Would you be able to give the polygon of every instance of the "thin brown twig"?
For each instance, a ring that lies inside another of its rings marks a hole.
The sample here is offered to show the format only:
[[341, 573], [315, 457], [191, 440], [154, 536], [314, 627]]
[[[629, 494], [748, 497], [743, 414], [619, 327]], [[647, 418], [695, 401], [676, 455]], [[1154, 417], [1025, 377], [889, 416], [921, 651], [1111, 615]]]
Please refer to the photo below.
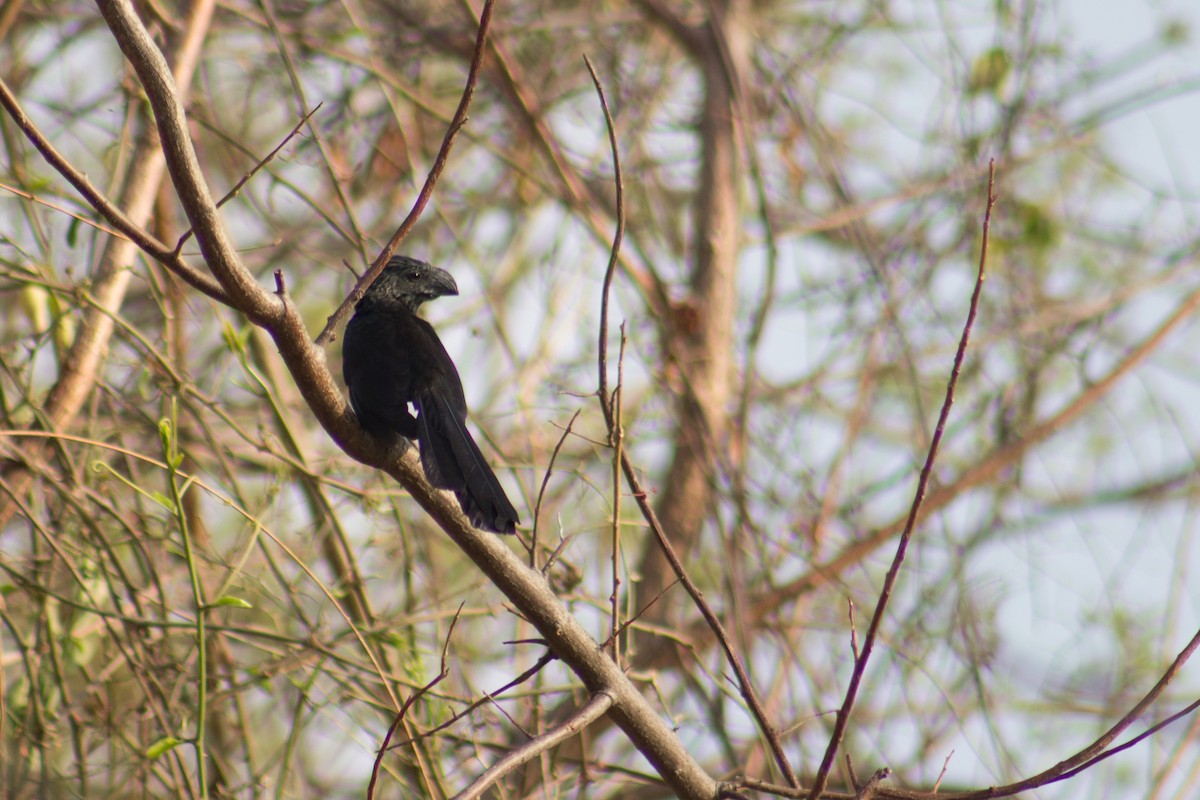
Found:
[[[741, 659], [719, 619], [689, 575], [662, 527], [642, 487], [627, 453], [622, 451], [618, 455], [625, 478], [644, 518], [649, 525], [672, 569], [713, 631], [737, 677], [738, 689], [762, 734], [770, 746], [775, 762], [792, 786], [798, 786], [798, 780], [786, 757], [777, 732], [768, 719]], [[600, 331], [598, 347], [598, 394], [611, 445], [616, 434], [617, 421], [607, 387], [607, 357], [608, 311], [611, 284], [618, 260], [625, 222], [623, 187], [615, 129], [605, 94], [596, 73], [586, 56], [585, 61], [599, 95], [608, 130], [614, 163], [614, 178], [616, 186], [617, 223], [602, 289]]]
[[777, 765], [792, 786], [798, 786], [798, 780], [786, 757], [777, 731], [767, 718], [766, 712], [754, 689], [742, 660], [718, 616], [704, 598], [702, 592], [691, 578], [665, 532], [649, 500], [649, 496], [642, 486], [632, 462], [626, 454], [622, 454], [621, 462], [626, 481], [644, 519], [654, 535], [676, 577], [686, 590], [725, 653], [726, 659], [734, 671], [739, 692], [763, 736], [767, 741]]
[[602, 648], [608, 645], [610, 641], [623, 634], [637, 623], [641, 617], [661, 599], [667, 592], [671, 588], [675, 586], [678, 580], [666, 584], [664, 588], [627, 619], [623, 620], [621, 626], [611, 637], [611, 639], [601, 643]]
[[935, 794], [937, 792], [948, 770], [949, 763], [955, 752], [953, 748], [945, 759], [941, 770], [938, 777], [935, 781], [932, 790]]
[[570, 535], [565, 537], [561, 537], [559, 542], [540, 569], [540, 573], [544, 576], [548, 575], [549, 571], [557, 561], [568, 544], [574, 539], [574, 535]]
[[70, 217], [83, 224], [91, 227], [110, 236], [128, 240], [128, 236], [114, 228], [109, 227], [89, 219], [61, 205], [43, 199], [32, 193], [0, 181], [0, 189], [7, 191], [12, 194]]
[[152, 256], [187, 283], [212, 298], [231, 307], [236, 307], [221, 286], [210, 277], [192, 268], [178, 258], [171, 248], [137, 224], [90, 182], [86, 175], [74, 167], [53, 145], [24, 111], [16, 97], [0, 76], [0, 102], [14, 122], [47, 162], [82, 195], [85, 200], [125, 238], [134, 243], [138, 248]]
[[903, 564], [927, 488], [953, 402], [955, 391], [976, 317], [986, 274], [986, 264], [992, 211], [997, 198], [995, 192], [995, 163], [993, 159], [990, 163], [986, 207], [982, 229], [982, 239], [976, 282], [971, 298], [967, 317], [955, 356], [944, 400], [924, 464], [921, 471], [910, 511], [859, 653], [855, 660], [855, 664], [842, 706], [838, 712], [832, 734], [809, 796], [813, 800], [818, 800], [823, 792], [838, 749], [841, 742], [886, 609]]
[[886, 766], [875, 771], [867, 781], [856, 789], [855, 800], [871, 800], [876, 796], [880, 789], [882, 782], [891, 776], [892, 770]]
[[[1190, 657], [1200, 646], [1200, 630], [1179, 654], [1155, 686], [1136, 706], [1094, 743], [1070, 758], [1039, 774], [1016, 783], [974, 791], [941, 794], [936, 791], [942, 776], [931, 791], [919, 791], [892, 786], [879, 787], [874, 797], [880, 800], [993, 800], [1012, 796], [1071, 778], [1105, 760], [1134, 746], [1173, 722], [1200, 708], [1200, 700], [1194, 702], [1148, 729], [1131, 740], [1109, 750], [1103, 750], [1107, 745], [1145, 711], [1149, 704], [1156, 700]], [[751, 778], [740, 778], [732, 784], [784, 797], [797, 798], [811, 795]], [[836, 792], [823, 792], [822, 797], [849, 800], [849, 796]]]
[[[1111, 391], [1116, 384], [1149, 358], [1175, 330], [1192, 317], [1200, 306], [1200, 287], [1188, 293], [1167, 315], [1157, 327], [1124, 353], [1121, 359], [1101, 378], [1091, 381], [1062, 408], [1023, 431], [1022, 435], [990, 451], [965, 469], [952, 481], [939, 486], [929, 493], [922, 506], [922, 518], [942, 509], [971, 489], [985, 484], [1003, 471], [1018, 463], [1037, 447], [1084, 415]], [[847, 545], [836, 555], [812, 566], [806, 574], [763, 595], [752, 605], [752, 619], [758, 620], [773, 612], [780, 605], [833, 580], [848, 568], [856, 565], [903, 529], [903, 521], [894, 521], [870, 531]], [[1189, 250], [1180, 260], [1196, 261]]]
[[[1094, 742], [1073, 756], [1034, 776], [1023, 781], [1005, 786], [967, 794], [961, 800], [982, 800], [986, 798], [1010, 796], [1071, 777], [1116, 753], [1126, 749], [1160, 728], [1161, 724], [1152, 728], [1132, 741], [1110, 751], [1104, 751], [1107, 746], [1147, 710], [1152, 703], [1158, 699], [1189, 659], [1200, 647], [1200, 630], [1193, 637], [1177, 656], [1152, 689], [1127, 713], [1115, 724]], [[1197, 707], [1194, 703], [1178, 715], [1189, 713]]]
[[448, 676], [449, 672], [447, 660], [448, 649], [454, 629], [465, 605], [465, 600], [460, 606], [452, 619], [444, 641], [441, 657], [439, 674], [426, 684], [407, 698], [391, 724], [378, 750], [373, 766], [367, 792], [367, 800], [373, 800], [376, 785], [384, 756], [389, 748], [389, 741], [396, 730], [403, 721], [408, 710], [413, 704]]
[[558, 456], [561, 450], [570, 434], [573, 425], [582, 411], [576, 410], [566, 426], [562, 434], [553, 450], [544, 474], [534, 508], [530, 552], [530, 560], [529, 564], [532, 569], [538, 569], [536, 562], [539, 539], [539, 518], [544, 496]]
[[484, 792], [507, 774], [570, 737], [577, 735], [587, 726], [604, 714], [614, 704], [614, 698], [607, 692], [602, 690], [593, 694], [590, 699], [563, 723], [511, 751], [491, 766], [465, 790], [454, 796], [453, 800], [475, 800], [483, 796]]
[[1200, 700], [1197, 700], [1158, 723], [1152, 726], [1142, 733], [1125, 743], [1096, 755], [1078, 766], [1065, 772], [1042, 784], [1045, 785], [1066, 780], [1119, 753], [1129, 749], [1173, 722], [1186, 716], [1200, 707]]
[[460, 102], [450, 123], [434, 162], [411, 211], [392, 236], [377, 258], [334, 312], [328, 317], [326, 325], [314, 342], [319, 348], [331, 342], [336, 328], [382, 271], [391, 256], [415, 226], [432, 196], [433, 191], [447, 162], [453, 144], [458, 134], [468, 119], [467, 113], [474, 93], [481, 67], [495, 0], [486, 0], [481, 13], [478, 32], [466, 83]]
[[[231, 199], [237, 195], [243, 186], [274, 158], [294, 137], [298, 135], [300, 130], [315, 113], [322, 107], [323, 103], [318, 103], [313, 109], [305, 114], [291, 131], [281, 140], [277, 146], [261, 159], [248, 171], [238, 181], [221, 199], [216, 202], [216, 207], [220, 208]], [[194, 234], [194, 227], [189, 227], [179, 239], [174, 250], [174, 256], [178, 257], [185, 243]]]
[[[611, 245], [609, 258], [602, 285], [597, 364], [598, 370], [598, 395], [608, 430], [608, 445], [613, 451], [613, 508], [611, 558], [612, 566], [611, 623], [611, 654], [615, 663], [619, 663], [619, 557], [620, 463], [622, 459], [622, 434], [619, 416], [620, 378], [621, 362], [618, 363], [618, 386], [611, 398], [608, 391], [607, 365], [607, 346], [611, 289], [624, 236], [625, 218], [623, 179], [615, 127], [605, 92], [590, 59], [585, 54], [584, 61], [594, 84], [604, 115], [613, 160], [617, 223]], [[624, 324], [622, 324], [621, 359], [624, 352]]]
[[605, 118], [613, 160], [616, 201], [616, 226], [611, 243], [610, 256], [602, 284], [598, 346], [598, 394], [606, 419], [610, 421], [609, 428], [610, 440], [612, 436], [612, 411], [608, 391], [607, 362], [608, 318], [611, 288], [619, 260], [620, 249], [624, 236], [625, 222], [624, 189], [621, 165], [615, 127], [605, 93], [598, 76], [586, 54], [584, 60], [595, 86]]
[[[533, 665], [498, 689], [487, 693], [442, 723], [409, 740], [405, 740], [394, 743], [391, 747], [399, 747], [421, 741], [446, 729], [484, 705], [493, 702], [495, 698], [532, 678], [547, 665], [557, 658], [552, 652], [547, 651]], [[509, 643], [524, 643], [522, 642], [505, 642]]]
[[[938, 793], [937, 789], [945, 772], [945, 765], [932, 790], [915, 790], [892, 786], [876, 786], [871, 797], [877, 800], [994, 800], [1012, 796], [1071, 778], [1105, 760], [1132, 747], [1176, 721], [1200, 708], [1200, 700], [1197, 700], [1148, 729], [1131, 740], [1109, 750], [1093, 753], [1093, 746], [1037, 776], [1017, 783], [968, 792]], [[804, 798], [809, 794], [750, 777], [741, 777], [727, 785], [742, 787], [785, 798]], [[1131, 722], [1147, 702], [1158, 696], [1161, 687], [1157, 686], [1138, 707], [1101, 738], [1108, 741]], [[1164, 679], [1173, 675], [1200, 642], [1200, 633], [1178, 657]], [[822, 797], [831, 800], [854, 800], [858, 796], [837, 792], [823, 792]]]
[[[357, 217], [356, 210], [347, 193], [344, 177], [340, 175], [329, 145], [319, 128], [310, 124], [309, 129], [311, 138], [328, 179], [328, 185], [337, 201], [337, 206], [350, 230], [350, 243], [356, 248], [358, 257], [363, 261], [367, 260], [366, 238]], [[275, 42], [276, 50], [290, 84], [293, 98], [297, 105], [297, 112], [302, 113], [308, 105], [304, 82], [300, 77], [297, 62], [280, 27], [278, 18], [272, 0], [258, 0], [266, 26]], [[340, 224], [337, 229], [342, 232]]]
[[620, 537], [621, 515], [621, 471], [620, 462], [623, 451], [622, 402], [623, 372], [626, 342], [626, 326], [624, 320], [620, 327], [620, 343], [617, 370], [617, 384], [613, 392], [612, 403], [614, 423], [610, 430], [613, 454], [611, 467], [613, 491], [612, 499], [610, 629], [611, 635], [611, 654], [615, 663], [620, 666], [620, 644], [619, 631], [621, 627], [620, 602], [620, 573], [621, 541]]

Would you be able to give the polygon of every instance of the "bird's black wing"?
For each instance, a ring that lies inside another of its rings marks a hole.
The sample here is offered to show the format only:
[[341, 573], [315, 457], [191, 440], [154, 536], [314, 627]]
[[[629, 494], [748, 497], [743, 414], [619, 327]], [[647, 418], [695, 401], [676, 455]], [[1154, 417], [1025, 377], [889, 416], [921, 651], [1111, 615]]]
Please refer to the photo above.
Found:
[[413, 315], [398, 304], [388, 303], [359, 309], [347, 325], [343, 342], [343, 376], [349, 390], [351, 404], [362, 427], [374, 435], [381, 436], [394, 432], [411, 439], [418, 439], [418, 426], [408, 407], [409, 402], [416, 400], [419, 386], [410, 356], [414, 333], [420, 335]]

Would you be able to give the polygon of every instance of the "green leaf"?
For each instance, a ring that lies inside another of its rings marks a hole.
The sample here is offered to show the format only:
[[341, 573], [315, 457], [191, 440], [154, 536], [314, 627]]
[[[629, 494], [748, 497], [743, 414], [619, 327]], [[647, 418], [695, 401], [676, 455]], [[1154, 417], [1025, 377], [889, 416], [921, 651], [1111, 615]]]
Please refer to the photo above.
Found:
[[223, 325], [222, 334], [227, 346], [233, 353], [245, 354], [248, 345], [250, 333], [249, 328], [237, 329], [227, 322]]
[[163, 418], [158, 422], [158, 430], [161, 442], [163, 443], [164, 452], [171, 452], [172, 430], [172, 426], [170, 420]]
[[210, 607], [232, 607], [244, 609], [253, 609], [252, 605], [243, 599], [232, 596], [226, 595], [217, 599]]
[[165, 509], [172, 515], [176, 515], [176, 508], [174, 503], [171, 498], [156, 490], [149, 493], [150, 498]]
[[1060, 230], [1053, 216], [1037, 205], [1030, 203], [1021, 202], [1017, 206], [1016, 216], [1020, 223], [1024, 242], [1035, 249], [1044, 250], [1051, 248], [1058, 242]]
[[152, 760], [156, 759], [167, 752], [182, 744], [182, 741], [172, 736], [167, 736], [158, 740], [149, 746], [145, 752], [146, 757]]
[[967, 92], [972, 95], [987, 92], [997, 95], [1011, 71], [1012, 63], [1011, 58], [1006, 51], [1001, 48], [993, 48], [978, 57], [972, 65], [967, 88]]
[[51, 313], [49, 301], [49, 293], [42, 287], [28, 282], [22, 288], [20, 296], [22, 306], [34, 332], [40, 332], [46, 330], [50, 325]]

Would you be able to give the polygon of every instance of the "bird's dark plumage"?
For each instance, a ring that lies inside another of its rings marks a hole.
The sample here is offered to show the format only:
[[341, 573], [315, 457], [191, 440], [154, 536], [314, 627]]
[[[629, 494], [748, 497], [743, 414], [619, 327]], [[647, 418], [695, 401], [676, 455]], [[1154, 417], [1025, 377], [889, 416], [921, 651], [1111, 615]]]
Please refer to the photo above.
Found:
[[[466, 427], [467, 407], [459, 374], [432, 326], [416, 314], [422, 304], [444, 295], [458, 295], [457, 285], [450, 274], [419, 260], [395, 255], [359, 302], [345, 332], [343, 348], [343, 374], [350, 393], [351, 404], [363, 429], [380, 438], [394, 432], [419, 442], [422, 467], [432, 485], [453, 491], [474, 526], [501, 533], [513, 533], [519, 517]], [[410, 402], [418, 410], [415, 418], [409, 408]]]

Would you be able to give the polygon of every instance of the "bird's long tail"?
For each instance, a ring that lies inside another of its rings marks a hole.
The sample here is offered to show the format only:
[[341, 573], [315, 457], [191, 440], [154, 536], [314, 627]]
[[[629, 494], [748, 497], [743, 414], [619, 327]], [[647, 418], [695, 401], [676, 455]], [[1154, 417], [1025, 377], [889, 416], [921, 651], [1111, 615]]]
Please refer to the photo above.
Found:
[[465, 421], [442, 399], [431, 393], [420, 399], [419, 434], [421, 461], [426, 476], [435, 487], [453, 490], [464, 512], [475, 526], [498, 533], [513, 534], [519, 516], [465, 425]]

